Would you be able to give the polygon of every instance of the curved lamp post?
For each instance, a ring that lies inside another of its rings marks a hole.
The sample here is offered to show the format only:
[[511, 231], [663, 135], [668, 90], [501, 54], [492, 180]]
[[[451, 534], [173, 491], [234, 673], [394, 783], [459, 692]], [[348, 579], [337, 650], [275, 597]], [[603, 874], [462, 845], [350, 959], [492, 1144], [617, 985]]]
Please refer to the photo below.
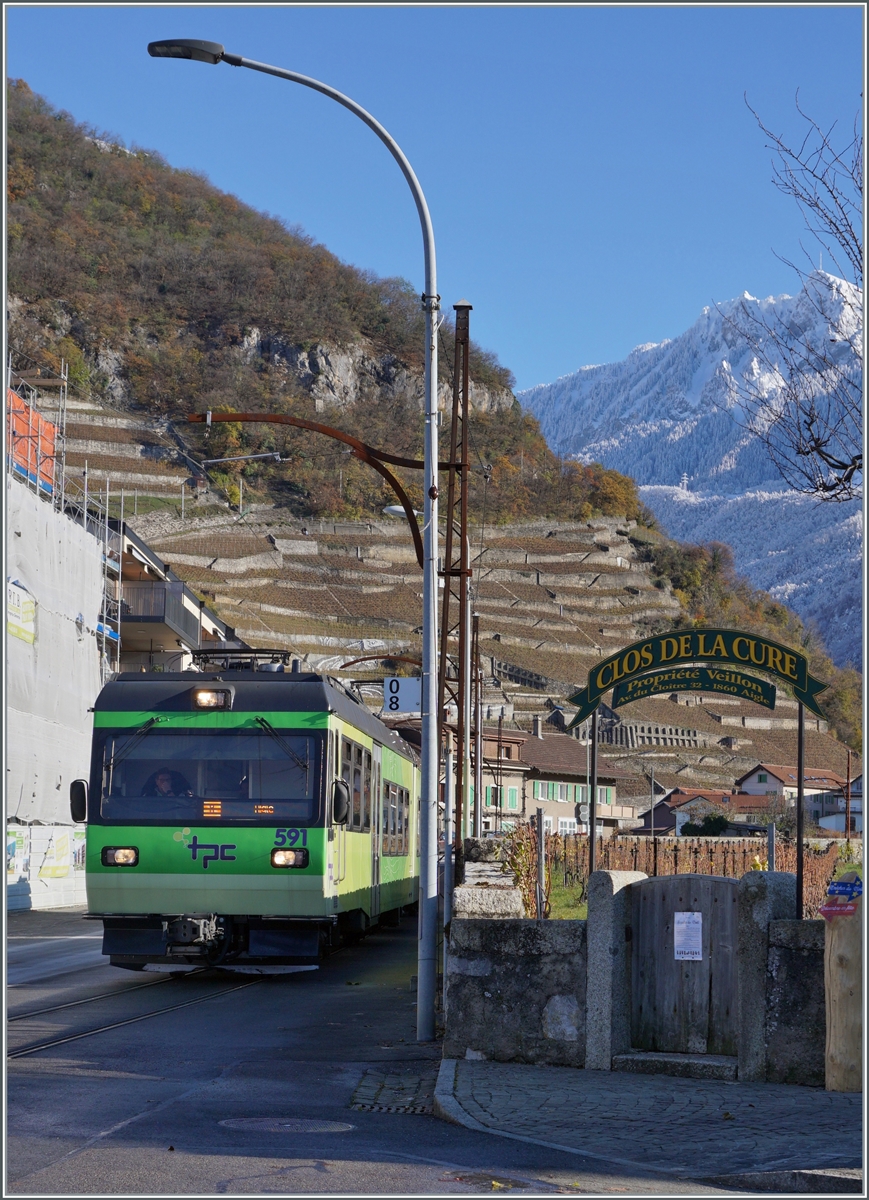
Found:
[[436, 286], [435, 244], [431, 219], [422, 189], [404, 153], [383, 126], [356, 102], [326, 84], [296, 72], [251, 60], [226, 52], [221, 44], [187, 39], [173, 39], [149, 43], [147, 52], [154, 57], [192, 60], [215, 65], [223, 61], [234, 67], [244, 67], [305, 86], [326, 95], [354, 113], [381, 139], [398, 164], [413, 194], [422, 230], [425, 261], [425, 289], [421, 297], [426, 316], [425, 349], [425, 402], [423, 563], [422, 782], [417, 1027], [418, 1040], [427, 1041], [435, 1038], [435, 1003], [437, 980], [437, 814], [439, 749], [437, 735], [437, 520], [438, 516], [437, 369], [436, 314], [440, 306]]

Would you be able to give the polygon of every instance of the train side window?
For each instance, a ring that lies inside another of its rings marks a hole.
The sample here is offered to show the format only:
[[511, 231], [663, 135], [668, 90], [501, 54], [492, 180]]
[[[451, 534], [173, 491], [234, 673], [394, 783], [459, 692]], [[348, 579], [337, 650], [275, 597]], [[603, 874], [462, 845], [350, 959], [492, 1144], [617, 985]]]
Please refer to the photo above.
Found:
[[363, 795], [362, 770], [362, 749], [354, 744], [352, 748], [353, 756], [353, 766], [351, 796], [350, 828], [359, 831], [362, 825], [362, 799]]
[[384, 779], [382, 787], [381, 820], [381, 854], [386, 857], [389, 853], [389, 796], [390, 784]]
[[384, 856], [392, 856], [396, 854], [396, 821], [398, 789], [396, 785], [385, 781], [383, 789], [383, 810], [382, 825], [383, 829], [382, 852]]
[[371, 828], [372, 774], [372, 754], [366, 750], [362, 752], [363, 767], [362, 782], [362, 829], [369, 832]]

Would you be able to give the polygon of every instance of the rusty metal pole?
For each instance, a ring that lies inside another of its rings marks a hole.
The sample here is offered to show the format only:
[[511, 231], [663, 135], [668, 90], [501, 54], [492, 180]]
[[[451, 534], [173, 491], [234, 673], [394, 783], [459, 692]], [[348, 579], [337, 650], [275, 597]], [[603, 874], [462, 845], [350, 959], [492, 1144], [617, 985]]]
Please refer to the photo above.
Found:
[[475, 688], [474, 711], [474, 811], [473, 836], [479, 839], [482, 835], [482, 720], [482, 676], [480, 662], [479, 639], [479, 614], [473, 613], [473, 650], [472, 654]]
[[[470, 632], [468, 625], [470, 564], [468, 533], [469, 435], [469, 316], [472, 306], [463, 300], [453, 306], [456, 314], [455, 350], [447, 498], [445, 519], [444, 590], [441, 627], [438, 718], [444, 721], [449, 695], [457, 709], [457, 750], [462, 760], [457, 764], [455, 797], [455, 847], [457, 872], [462, 872], [463, 840], [467, 817], [467, 791], [469, 744], [470, 687], [468, 643]], [[454, 679], [448, 679], [450, 658], [455, 662]], [[449, 653], [450, 640], [458, 641], [455, 656]]]

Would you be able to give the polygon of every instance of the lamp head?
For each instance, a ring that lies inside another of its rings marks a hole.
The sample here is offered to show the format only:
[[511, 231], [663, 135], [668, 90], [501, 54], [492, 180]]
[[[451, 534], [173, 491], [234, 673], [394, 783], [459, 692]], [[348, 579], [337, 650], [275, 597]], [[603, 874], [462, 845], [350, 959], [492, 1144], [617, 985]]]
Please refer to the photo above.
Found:
[[148, 54], [153, 57], [173, 58], [193, 60], [216, 65], [224, 58], [224, 45], [207, 41], [188, 39], [168, 39], [154, 42], [148, 44]]

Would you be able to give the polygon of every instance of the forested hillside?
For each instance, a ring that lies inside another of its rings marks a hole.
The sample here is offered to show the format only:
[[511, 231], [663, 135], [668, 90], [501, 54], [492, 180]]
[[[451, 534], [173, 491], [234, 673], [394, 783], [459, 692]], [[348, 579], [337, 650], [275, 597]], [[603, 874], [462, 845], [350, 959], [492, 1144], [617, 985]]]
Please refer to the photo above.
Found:
[[[317, 407], [311, 375], [349, 346], [359, 350], [368, 373], [355, 390], [354, 404], [335, 402], [327, 419], [379, 447], [420, 457], [423, 319], [418, 296], [405, 280], [380, 278], [347, 265], [299, 231], [218, 191], [198, 174], [168, 166], [156, 151], [127, 150], [53, 108], [18, 79], [8, 87], [8, 280], [13, 348], [22, 354], [70, 363], [71, 383], [81, 395], [176, 418], [195, 410], [276, 411], [311, 417]], [[490, 354], [473, 345], [470, 371], [480, 403], [474, 417], [474, 491], [493, 521], [539, 515], [575, 518], [595, 513], [640, 515], [634, 483], [613, 471], [562, 463], [548, 448], [535, 419], [522, 414], [511, 393], [512, 375]], [[240, 425], [213, 435], [210, 457], [278, 448], [291, 458], [291, 467], [251, 464], [227, 468], [230, 475], [243, 470], [249, 492], [280, 496], [302, 515], [355, 516], [377, 512], [395, 497], [383, 491], [380, 479], [324, 439]], [[454, 343], [449, 316], [441, 328], [440, 367], [442, 395], [449, 392]]]

